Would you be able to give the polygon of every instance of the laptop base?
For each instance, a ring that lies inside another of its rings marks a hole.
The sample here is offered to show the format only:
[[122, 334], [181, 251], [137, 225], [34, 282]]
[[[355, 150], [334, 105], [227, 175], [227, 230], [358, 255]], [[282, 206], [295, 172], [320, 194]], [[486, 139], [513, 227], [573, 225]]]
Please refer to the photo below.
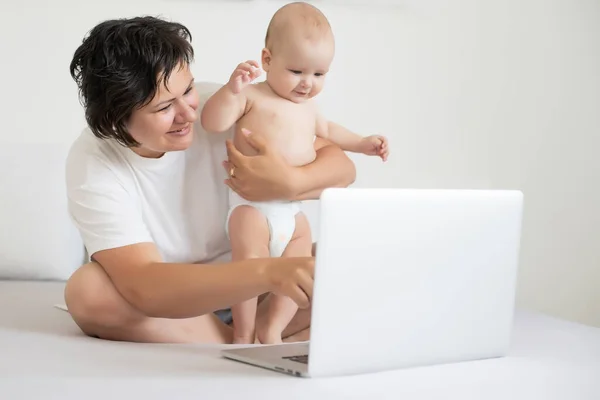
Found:
[[307, 361], [309, 346], [309, 342], [301, 342], [297, 343], [247, 347], [221, 351], [222, 356], [231, 360], [238, 361], [247, 364], [256, 366], [297, 377], [308, 377], [308, 368]]

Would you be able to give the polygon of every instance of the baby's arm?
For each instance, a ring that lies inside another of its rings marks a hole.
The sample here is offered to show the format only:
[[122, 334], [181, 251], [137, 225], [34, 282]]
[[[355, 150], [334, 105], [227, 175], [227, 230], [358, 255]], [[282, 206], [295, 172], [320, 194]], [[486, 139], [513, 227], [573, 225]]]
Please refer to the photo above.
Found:
[[228, 85], [225, 85], [212, 95], [206, 102], [201, 113], [201, 123], [204, 129], [209, 132], [222, 132], [228, 129], [243, 115], [246, 105], [246, 97], [244, 91], [234, 95]]
[[339, 146], [342, 150], [369, 155], [379, 156], [383, 161], [387, 160], [389, 153], [387, 138], [380, 135], [374, 135], [363, 137], [354, 133], [342, 126], [326, 120], [322, 115], [318, 114], [317, 119], [316, 135], [330, 141]]
[[316, 135], [332, 142], [339, 146], [343, 151], [358, 152], [363, 137], [354, 133], [347, 129], [339, 125], [331, 123], [324, 118], [322, 114], [318, 114], [317, 118]]
[[239, 64], [231, 76], [229, 82], [222, 87], [209, 98], [202, 109], [201, 116], [201, 123], [204, 129], [209, 132], [222, 132], [228, 130], [244, 113], [246, 109], [248, 101], [247, 94], [247, 85], [253, 80], [260, 75], [260, 69], [258, 65], [255, 61], [249, 61]]

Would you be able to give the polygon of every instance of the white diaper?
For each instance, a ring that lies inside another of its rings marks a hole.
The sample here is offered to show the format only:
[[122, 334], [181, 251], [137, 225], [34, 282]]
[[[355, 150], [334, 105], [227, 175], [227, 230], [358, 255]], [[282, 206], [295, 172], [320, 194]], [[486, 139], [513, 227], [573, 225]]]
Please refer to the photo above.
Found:
[[300, 211], [300, 202], [294, 201], [253, 202], [246, 200], [229, 188], [229, 210], [227, 216], [225, 228], [228, 235], [229, 235], [228, 227], [231, 214], [234, 209], [241, 205], [249, 205], [260, 211], [266, 217], [270, 234], [269, 247], [271, 257], [280, 257], [290, 241], [296, 228], [295, 220], [296, 216]]

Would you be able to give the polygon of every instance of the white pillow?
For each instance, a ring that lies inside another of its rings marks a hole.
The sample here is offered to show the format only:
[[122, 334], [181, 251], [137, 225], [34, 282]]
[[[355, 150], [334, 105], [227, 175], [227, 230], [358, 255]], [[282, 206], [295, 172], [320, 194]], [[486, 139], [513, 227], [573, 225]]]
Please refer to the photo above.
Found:
[[2, 227], [0, 233], [0, 279], [41, 280], [66, 280], [72, 272], [85, 262], [85, 250], [78, 233], [68, 216], [65, 186], [65, 159], [71, 143], [66, 143], [1, 143], [0, 164], [0, 223]]

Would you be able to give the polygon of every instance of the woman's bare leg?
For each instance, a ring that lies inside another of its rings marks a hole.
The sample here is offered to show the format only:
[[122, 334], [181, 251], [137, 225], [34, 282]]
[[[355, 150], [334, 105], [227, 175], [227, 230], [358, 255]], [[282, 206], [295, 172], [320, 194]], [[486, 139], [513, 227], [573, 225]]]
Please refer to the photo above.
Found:
[[101, 266], [94, 261], [79, 268], [67, 282], [65, 290], [65, 301], [71, 315], [75, 322], [85, 334], [107, 340], [141, 342], [164, 343], [232, 343], [232, 329], [221, 321], [214, 314], [207, 314], [193, 318], [177, 319], [154, 318], [146, 316], [130, 305], [119, 293]]
[[283, 340], [284, 343], [290, 343], [295, 342], [308, 341], [310, 338], [310, 327], [307, 328], [302, 330], [292, 335], [285, 337]]

